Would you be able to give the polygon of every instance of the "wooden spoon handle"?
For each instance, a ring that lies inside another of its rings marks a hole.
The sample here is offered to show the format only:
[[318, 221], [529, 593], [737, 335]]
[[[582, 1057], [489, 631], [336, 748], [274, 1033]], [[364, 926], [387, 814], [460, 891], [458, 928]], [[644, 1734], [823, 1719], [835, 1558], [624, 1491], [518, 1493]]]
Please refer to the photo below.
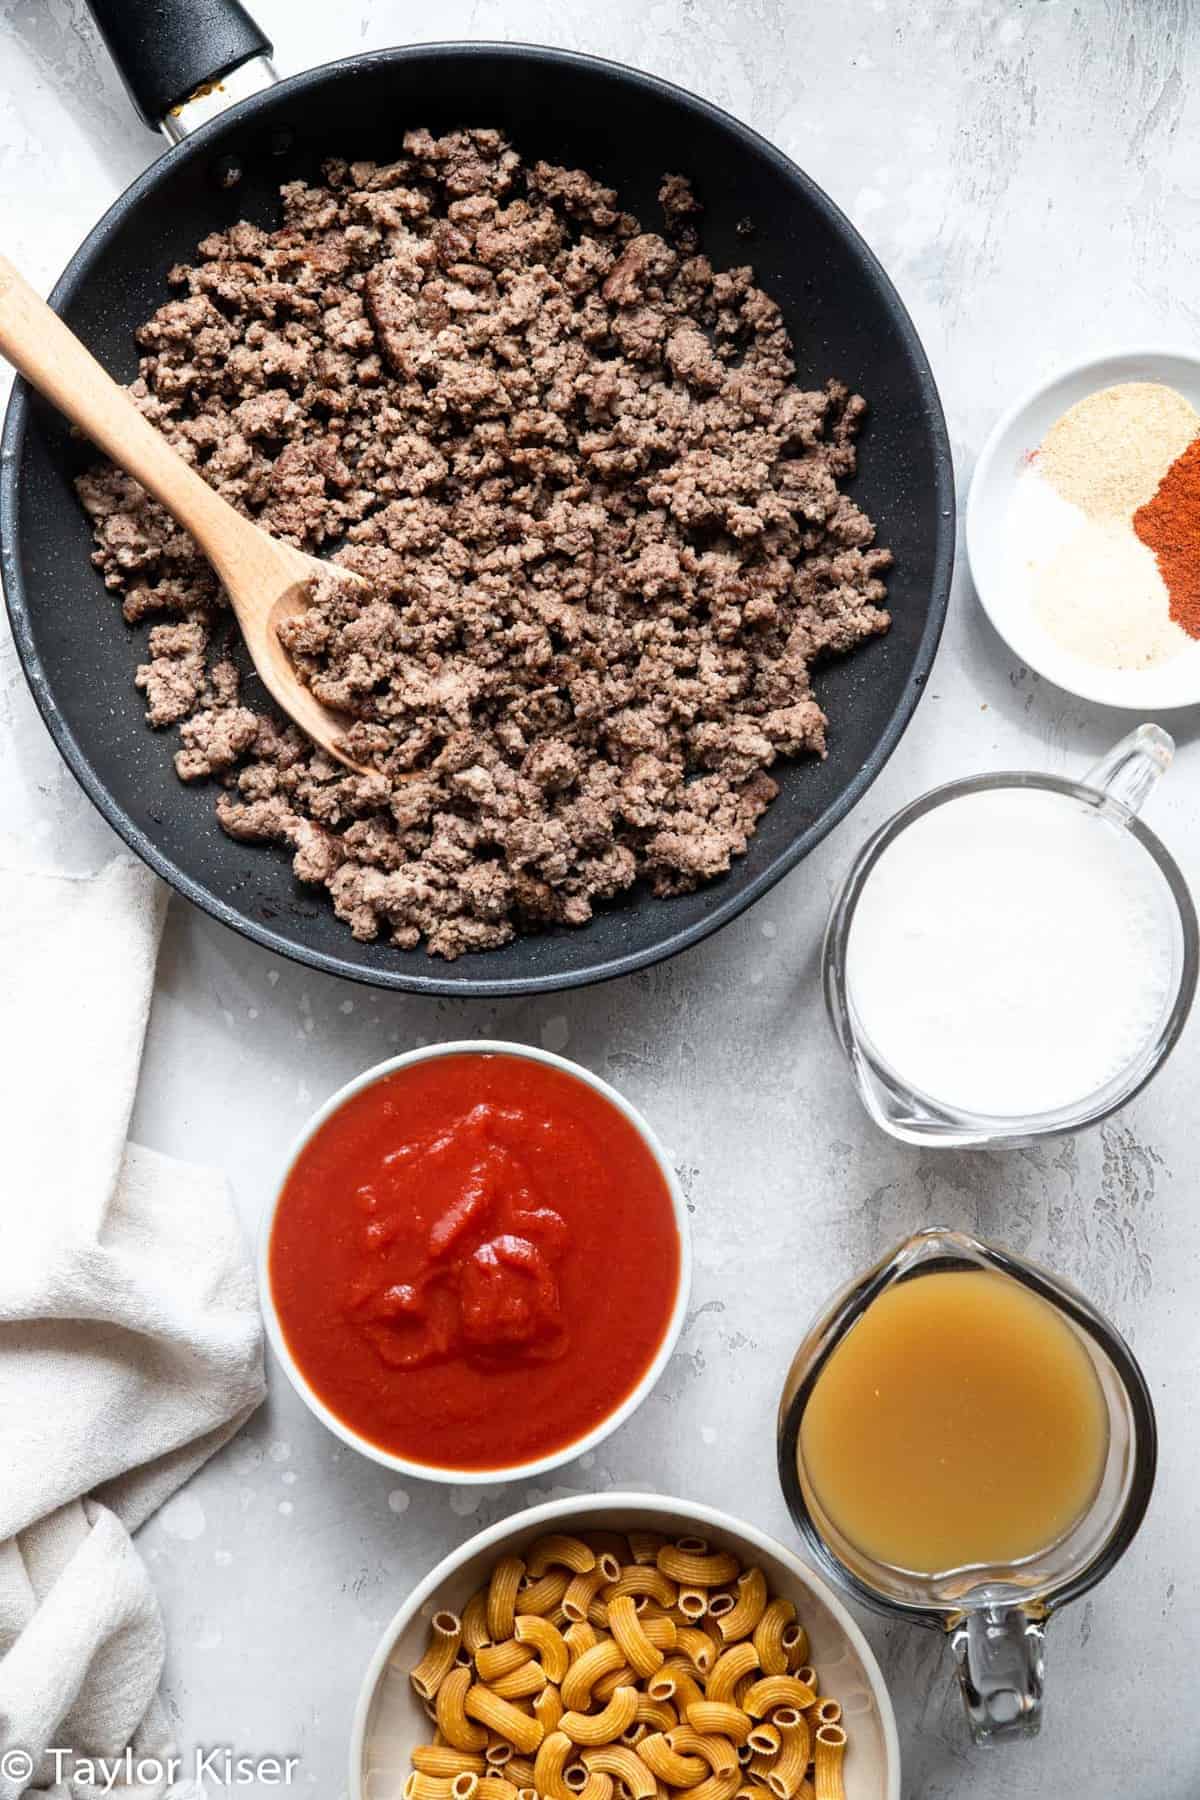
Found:
[[152, 494], [195, 539], [223, 579], [230, 556], [255, 528], [218, 494], [175, 452], [52, 309], [39, 297], [10, 262], [0, 254], [0, 350], [32, 386], [76, 424], [107, 455]]

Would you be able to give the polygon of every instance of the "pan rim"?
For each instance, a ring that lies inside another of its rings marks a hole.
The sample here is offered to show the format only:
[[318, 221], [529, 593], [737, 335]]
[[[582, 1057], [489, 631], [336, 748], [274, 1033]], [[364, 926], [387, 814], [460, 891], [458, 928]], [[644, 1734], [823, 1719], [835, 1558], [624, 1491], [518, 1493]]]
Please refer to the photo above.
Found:
[[156, 846], [106, 787], [52, 695], [36, 646], [22, 578], [18, 472], [29, 418], [29, 387], [19, 378], [14, 382], [0, 439], [0, 577], [19, 661], [41, 717], [75, 780], [124, 843], [169, 886], [218, 922], [274, 954], [329, 975], [383, 989], [452, 998], [516, 998], [595, 985], [665, 961], [722, 929], [778, 883], [846, 817], [882, 771], [914, 715], [940, 643], [949, 605], [956, 541], [956, 508], [952, 452], [942, 404], [928, 357], [902, 299], [879, 259], [841, 208], [783, 151], [732, 114], [677, 84], [611, 59], [535, 44], [474, 40], [401, 46], [353, 55], [299, 72], [233, 106], [158, 157], [118, 196], [77, 247], [48, 297], [57, 311], [70, 301], [120, 223], [181, 163], [207, 154], [233, 124], [326, 82], [376, 67], [436, 58], [469, 60], [481, 55], [593, 70], [635, 85], [715, 124], [771, 163], [844, 238], [881, 296], [911, 363], [931, 439], [937, 519], [928, 611], [908, 681], [870, 753], [839, 795], [753, 878], [719, 900], [703, 917], [638, 950], [617, 953], [589, 966], [505, 978], [420, 972], [405, 965], [410, 954], [434, 963], [426, 951], [400, 952], [396, 969], [356, 964], [335, 954], [298, 943], [269, 925], [248, 917], [207, 889]]

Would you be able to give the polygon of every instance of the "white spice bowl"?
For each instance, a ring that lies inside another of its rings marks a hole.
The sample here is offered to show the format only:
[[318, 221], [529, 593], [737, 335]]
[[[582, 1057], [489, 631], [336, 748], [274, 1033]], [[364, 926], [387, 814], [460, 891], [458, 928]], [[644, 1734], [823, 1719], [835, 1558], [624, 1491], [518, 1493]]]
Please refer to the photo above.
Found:
[[744, 1566], [760, 1565], [772, 1592], [792, 1600], [809, 1635], [811, 1660], [819, 1675], [821, 1692], [841, 1701], [849, 1741], [844, 1768], [846, 1800], [900, 1800], [900, 1753], [893, 1709], [880, 1668], [861, 1630], [829, 1586], [789, 1550], [753, 1526], [698, 1503], [645, 1493], [613, 1493], [600, 1496], [571, 1496], [542, 1504], [498, 1522], [453, 1551], [412, 1591], [384, 1633], [367, 1670], [356, 1707], [350, 1745], [349, 1800], [400, 1800], [413, 1746], [430, 1741], [431, 1724], [407, 1677], [424, 1649], [432, 1614], [444, 1608], [459, 1612], [502, 1555], [518, 1553], [545, 1531], [652, 1529], [672, 1537], [697, 1534], [736, 1554]]
[[1116, 670], [1094, 664], [1057, 643], [1038, 618], [1020, 581], [1014, 578], [1014, 549], [1010, 516], [1016, 487], [1033, 453], [1063, 412], [1095, 392], [1120, 383], [1151, 382], [1174, 388], [1200, 412], [1200, 357], [1180, 348], [1154, 347], [1120, 351], [1073, 365], [1025, 395], [996, 423], [978, 459], [970, 487], [965, 526], [967, 556], [975, 589], [991, 623], [1022, 663], [1067, 692], [1097, 703], [1151, 714], [1200, 702], [1200, 640], [1159, 666], [1137, 670]]

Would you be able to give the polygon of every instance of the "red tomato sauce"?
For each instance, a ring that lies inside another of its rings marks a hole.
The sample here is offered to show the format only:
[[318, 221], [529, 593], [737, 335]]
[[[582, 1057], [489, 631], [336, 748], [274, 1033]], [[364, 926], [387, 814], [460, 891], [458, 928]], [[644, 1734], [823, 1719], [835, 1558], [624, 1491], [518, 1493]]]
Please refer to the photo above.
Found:
[[520, 1057], [467, 1054], [441, 1057], [393, 1073], [355, 1095], [323, 1124], [292, 1165], [278, 1205], [269, 1247], [270, 1289], [289, 1350], [312, 1389], [339, 1419], [372, 1443], [413, 1461], [466, 1469], [504, 1468], [537, 1459], [584, 1437], [630, 1395], [655, 1357], [670, 1322], [680, 1279], [680, 1244], [670, 1193], [655, 1161], [630, 1122], [597, 1091], [553, 1067]]

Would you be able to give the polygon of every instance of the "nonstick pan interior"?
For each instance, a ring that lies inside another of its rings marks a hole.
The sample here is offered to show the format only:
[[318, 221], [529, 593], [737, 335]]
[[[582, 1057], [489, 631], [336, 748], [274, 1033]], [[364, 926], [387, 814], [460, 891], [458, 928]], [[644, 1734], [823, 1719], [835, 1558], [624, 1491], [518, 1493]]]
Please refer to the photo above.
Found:
[[500, 125], [524, 154], [583, 167], [619, 189], [623, 204], [658, 229], [657, 187], [663, 171], [689, 174], [705, 206], [703, 245], [718, 267], [747, 262], [782, 307], [796, 346], [799, 381], [816, 386], [833, 374], [865, 394], [872, 408], [852, 493], [896, 555], [888, 590], [894, 622], [888, 635], [817, 672], [816, 691], [831, 717], [828, 759], [783, 766], [780, 793], [732, 873], [695, 894], [664, 902], [637, 891], [579, 931], [558, 931], [449, 964], [384, 944], [356, 944], [319, 891], [295, 882], [287, 853], [234, 843], [216, 825], [211, 788], [184, 788], [173, 774], [174, 733], [150, 733], [132, 680], [147, 628], [130, 631], [90, 563], [90, 534], [71, 482], [91, 457], [57, 416], [18, 385], [6, 424], [0, 486], [0, 553], [16, 641], [35, 696], [63, 754], [95, 802], [138, 854], [192, 901], [272, 949], [356, 980], [433, 993], [503, 994], [580, 984], [643, 966], [702, 938], [766, 890], [834, 825], [876, 776], [910, 717], [934, 654], [946, 608], [953, 552], [953, 489], [950, 453], [935, 387], [913, 327], [878, 264], [837, 209], [780, 154], [727, 116], [667, 85], [598, 60], [509, 46], [455, 45], [386, 52], [296, 77], [203, 129], [138, 180], [84, 243], [53, 295], [55, 305], [104, 364], [124, 381], [137, 372], [133, 328], [167, 297], [166, 272], [207, 234], [244, 216], [265, 225], [276, 219], [280, 182], [314, 174], [327, 155], [391, 158], [409, 126]]

